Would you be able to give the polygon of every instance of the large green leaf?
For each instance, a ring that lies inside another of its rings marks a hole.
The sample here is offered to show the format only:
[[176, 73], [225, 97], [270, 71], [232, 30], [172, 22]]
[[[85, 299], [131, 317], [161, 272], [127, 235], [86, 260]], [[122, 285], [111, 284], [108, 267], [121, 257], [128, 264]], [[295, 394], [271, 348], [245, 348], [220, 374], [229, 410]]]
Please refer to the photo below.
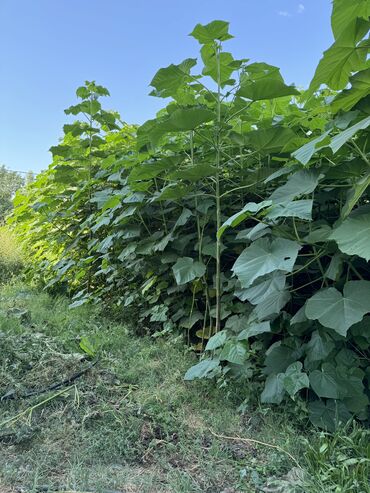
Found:
[[312, 220], [312, 214], [313, 200], [306, 199], [304, 200], [298, 200], [286, 203], [278, 204], [272, 206], [271, 210], [264, 216], [268, 219], [276, 219], [280, 217], [294, 217], [310, 221]]
[[255, 305], [261, 302], [271, 294], [277, 291], [281, 291], [285, 289], [286, 281], [286, 276], [283, 272], [279, 271], [274, 271], [273, 273], [262, 278], [256, 280], [251, 287], [242, 290], [238, 292], [237, 296], [243, 301], [248, 300], [251, 304]]
[[334, 348], [335, 346], [334, 342], [330, 339], [327, 334], [324, 334], [318, 331], [313, 332], [310, 340], [306, 346], [306, 359], [305, 364], [308, 363], [325, 360]]
[[141, 164], [133, 168], [130, 173], [128, 178], [130, 182], [138, 180], [147, 180], [153, 178], [157, 176], [164, 171], [174, 168], [183, 161], [183, 156], [170, 156], [172, 157], [167, 157], [154, 162], [150, 162]]
[[266, 380], [264, 389], [261, 395], [261, 403], [269, 403], [280, 404], [283, 399], [285, 394], [284, 381], [285, 376], [283, 372], [282, 373], [269, 375]]
[[183, 208], [181, 213], [179, 217], [177, 218], [175, 223], [173, 227], [173, 231], [174, 230], [179, 227], [184, 226], [193, 215], [192, 211], [185, 207], [186, 208]]
[[193, 366], [187, 371], [183, 379], [189, 381], [199, 378], [207, 378], [209, 374], [211, 374], [219, 365], [219, 361], [215, 359], [205, 359]]
[[349, 29], [351, 24], [358, 18], [368, 19], [370, 15], [370, 4], [368, 0], [336, 0], [333, 3], [333, 8], [331, 20], [332, 30], [336, 39], [342, 35], [345, 30]]
[[268, 348], [266, 352], [264, 373], [269, 375], [272, 374], [276, 374], [281, 372], [285, 372], [289, 365], [295, 362], [298, 358], [298, 356], [294, 350], [282, 344], [280, 340]]
[[292, 129], [280, 126], [270, 127], [270, 128], [254, 130], [243, 134], [242, 138], [245, 145], [249, 146], [260, 153], [266, 155], [270, 153], [286, 151], [287, 152], [293, 150], [295, 147], [295, 141], [297, 136]]
[[242, 364], [245, 362], [247, 355], [247, 351], [245, 345], [241, 342], [233, 340], [229, 340], [225, 344], [219, 357], [221, 361], [222, 360], [227, 361], [234, 364]]
[[241, 76], [240, 88], [237, 92], [237, 96], [246, 98], [254, 101], [277, 98], [292, 95], [300, 95], [299, 91], [293, 86], [287, 86], [284, 82], [278, 67], [273, 66], [263, 63], [253, 63], [245, 68], [245, 73]]
[[191, 181], [197, 181], [201, 179], [201, 178], [210, 177], [214, 176], [217, 172], [217, 168], [208, 163], [202, 163], [200, 164], [183, 167], [167, 175], [167, 178], [171, 180], [178, 179], [186, 180]]
[[237, 337], [238, 340], [246, 340], [250, 338], [250, 337], [254, 337], [261, 334], [271, 332], [270, 322], [269, 321], [266, 321], [258, 323], [255, 322], [249, 323], [248, 327], [242, 330]]
[[315, 370], [310, 373], [309, 378], [310, 384], [315, 393], [320, 397], [331, 398], [336, 399], [340, 398], [341, 394], [340, 389], [342, 384], [338, 380], [338, 376], [336, 370], [334, 366], [330, 364], [323, 364], [321, 370]]
[[204, 63], [204, 68], [202, 73], [209, 76], [216, 82], [218, 82], [218, 77], [220, 77], [221, 86], [224, 82], [228, 81], [235, 68], [232, 64], [234, 60], [231, 53], [225, 52], [220, 52], [217, 58], [215, 46], [207, 44], [202, 47], [201, 52], [202, 59]]
[[332, 256], [330, 263], [328, 267], [325, 272], [325, 277], [334, 281], [338, 280], [343, 270], [343, 267], [344, 255], [338, 252]]
[[289, 291], [285, 290], [286, 277], [284, 273], [279, 271], [274, 271], [272, 274], [265, 277], [257, 279], [251, 287], [243, 290], [237, 296], [244, 301], [247, 300], [253, 305], [257, 305], [251, 313], [251, 319], [255, 318], [258, 320], [262, 320], [269, 317], [274, 314], [278, 314], [285, 304], [289, 301], [290, 297]]
[[206, 351], [214, 350], [222, 346], [223, 346], [226, 341], [227, 337], [227, 332], [228, 331], [222, 330], [211, 337], [208, 342], [205, 348]]
[[272, 315], [276, 315], [280, 313], [281, 309], [287, 304], [291, 297], [290, 293], [286, 288], [285, 290], [277, 291], [272, 292], [267, 296], [259, 303], [255, 307], [251, 314], [251, 317], [255, 317], [259, 320], [270, 319]]
[[327, 145], [330, 141], [328, 137], [330, 130], [328, 130], [321, 135], [311, 140], [298, 149], [292, 153], [292, 156], [304, 165], [308, 164], [313, 155], [316, 151], [321, 149]]
[[267, 234], [271, 233], [271, 229], [268, 226], [270, 225], [259, 222], [254, 227], [250, 228], [248, 228], [239, 232], [236, 237], [237, 240], [246, 239], [250, 241], [254, 241], [266, 235]]
[[192, 190], [190, 186], [180, 182], [178, 183], [172, 182], [153, 195], [151, 201], [161, 201], [174, 200], [176, 201], [182, 197], [186, 196]]
[[309, 409], [309, 418], [313, 425], [327, 430], [331, 432], [334, 432], [339, 424], [346, 424], [347, 422], [352, 416], [346, 407], [342, 402], [335, 400], [329, 400], [325, 402], [321, 400], [317, 400], [309, 403], [308, 407]]
[[143, 148], [148, 144], [156, 145], [161, 138], [165, 133], [162, 129], [161, 124], [166, 119], [162, 117], [148, 120], [138, 128], [137, 133], [137, 146], [140, 151]]
[[332, 138], [329, 147], [332, 149], [333, 153], [337, 152], [341, 147], [354, 137], [355, 134], [359, 131], [367, 128], [370, 124], [370, 116], [367, 117], [359, 122], [336, 135]]
[[293, 241], [281, 238], [270, 240], [266, 238], [260, 238], [254, 242], [251, 246], [247, 247], [238, 258], [232, 268], [233, 272], [238, 278], [242, 287], [250, 287], [256, 279], [264, 275], [277, 270], [288, 272], [292, 271], [299, 251], [301, 247], [299, 244]]
[[349, 215], [354, 207], [358, 202], [370, 184], [370, 171], [366, 175], [357, 180], [357, 181], [353, 186], [348, 192], [346, 202], [342, 208], [341, 213], [341, 218], [344, 219]]
[[295, 394], [304, 388], [308, 388], [310, 383], [307, 374], [302, 371], [303, 366], [301, 362], [297, 361], [297, 362], [293, 363], [287, 368], [285, 372], [283, 381], [284, 389], [287, 391], [291, 398], [293, 398]]
[[214, 119], [215, 115], [212, 111], [205, 107], [199, 106], [193, 106], [195, 107], [179, 108], [175, 109], [170, 115], [160, 126], [164, 131], [171, 131], [175, 132], [180, 131], [185, 131], [192, 130], [202, 124], [210, 121]]
[[312, 193], [318, 185], [320, 174], [315, 170], [300, 170], [290, 176], [285, 184], [279, 187], [271, 194], [270, 199], [275, 204], [286, 204], [298, 197]]
[[191, 257], [183, 257], [179, 258], [172, 268], [177, 284], [180, 285], [185, 284], [197, 278], [201, 277], [205, 274], [206, 270], [206, 266], [202, 262], [198, 261], [194, 261]]
[[138, 148], [142, 149], [146, 144], [151, 143], [152, 145], [156, 145], [164, 135], [170, 132], [176, 132], [192, 130], [204, 123], [211, 121], [215, 118], [215, 114], [209, 109], [204, 106], [200, 106], [176, 107], [168, 116], [161, 116], [155, 119], [149, 120], [139, 127], [137, 134], [138, 140]]
[[331, 107], [333, 112], [338, 112], [339, 110], [346, 111], [350, 110], [359, 101], [363, 98], [370, 94], [370, 69], [366, 69], [361, 71], [357, 73], [349, 79], [351, 86], [350, 88], [344, 90], [338, 94], [332, 103]]
[[232, 332], [235, 333], [239, 334], [244, 328], [248, 326], [249, 323], [248, 316], [244, 315], [231, 315], [227, 320], [225, 324], [225, 328], [227, 329], [231, 329]]
[[345, 284], [342, 295], [337, 289], [332, 287], [323, 289], [318, 292], [307, 300], [305, 312], [307, 317], [312, 320], [318, 320], [323, 326], [331, 328], [339, 334], [345, 337], [349, 328], [356, 323], [362, 320], [363, 316], [370, 311], [370, 281], [350, 281]]
[[330, 226], [326, 224], [322, 224], [321, 226], [317, 227], [311, 231], [308, 235], [303, 238], [306, 243], [313, 244], [322, 242], [326, 242], [330, 236], [332, 232], [332, 230]]
[[349, 77], [352, 73], [366, 68], [366, 59], [368, 50], [367, 46], [359, 46], [358, 43], [368, 31], [368, 22], [362, 19], [357, 19], [349, 25], [348, 29], [345, 29], [329, 49], [325, 51], [323, 56], [319, 63], [310, 86], [310, 91], [316, 90], [321, 84], [325, 84], [332, 89], [337, 90], [343, 89], [347, 85]]
[[259, 212], [261, 210], [271, 205], [273, 201], [267, 200], [268, 201], [263, 201], [259, 203], [250, 202], [245, 205], [242, 210], [230, 217], [224, 222], [220, 228], [217, 233], [218, 238], [221, 238], [225, 230], [229, 227], [236, 227], [244, 220], [248, 217]]
[[191, 68], [195, 66], [197, 61], [198, 60], [190, 58], [183, 61], [183, 62], [177, 65], [172, 64], [165, 68], [160, 68], [150, 83], [150, 85], [156, 89], [155, 93], [152, 95], [164, 97], [174, 96], [180, 87], [186, 82], [190, 80], [189, 76]]
[[329, 238], [336, 241], [341, 251], [349, 255], [357, 255], [369, 261], [370, 259], [370, 213], [360, 213], [359, 209], [359, 213], [355, 213], [346, 218], [339, 226], [334, 229]]
[[220, 41], [224, 41], [233, 38], [233, 36], [229, 34], [228, 30], [229, 28], [229, 23], [224, 21], [219, 20], [215, 20], [205, 25], [197, 24], [190, 35], [199, 41], [200, 44], [205, 44], [212, 43], [216, 40]]

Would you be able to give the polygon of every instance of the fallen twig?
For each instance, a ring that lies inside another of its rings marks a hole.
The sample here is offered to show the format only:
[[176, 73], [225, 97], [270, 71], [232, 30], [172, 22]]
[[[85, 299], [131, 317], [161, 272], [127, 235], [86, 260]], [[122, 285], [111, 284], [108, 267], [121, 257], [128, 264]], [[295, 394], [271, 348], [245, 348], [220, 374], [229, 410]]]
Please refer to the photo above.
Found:
[[209, 429], [210, 433], [214, 436], [221, 439], [236, 441], [248, 443], [252, 443], [275, 449], [285, 454], [295, 463], [298, 468], [302, 469], [296, 458], [287, 451], [281, 447], [280, 446], [264, 442], [255, 439], [247, 438], [243, 438], [238, 436], [234, 437], [216, 434], [213, 430]]

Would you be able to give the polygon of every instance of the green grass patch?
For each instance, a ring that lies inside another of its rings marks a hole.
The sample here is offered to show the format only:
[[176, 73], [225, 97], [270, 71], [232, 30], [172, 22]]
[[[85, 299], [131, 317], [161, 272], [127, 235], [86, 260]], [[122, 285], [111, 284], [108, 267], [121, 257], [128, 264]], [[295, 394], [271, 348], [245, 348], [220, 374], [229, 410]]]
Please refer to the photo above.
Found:
[[[299, 408], [285, 407], [276, 411], [266, 407], [236, 411], [246, 392], [242, 384], [219, 388], [211, 381], [189, 382], [183, 380], [184, 373], [196, 360], [196, 356], [188, 350], [181, 339], [154, 339], [150, 337], [134, 337], [128, 329], [90, 306], [68, 310], [68, 299], [51, 297], [20, 285], [8, 285], [0, 291], [0, 396], [6, 396], [0, 404], [0, 492], [20, 488], [27, 493], [50, 489], [103, 492], [109, 490], [134, 493], [224, 493], [264, 491], [269, 492], [369, 492], [369, 432], [354, 426], [332, 436], [306, 427], [306, 421], [298, 420]], [[54, 384], [65, 381], [79, 373], [78, 377], [64, 385], [50, 390]], [[242, 441], [238, 437], [248, 438], [255, 441]], [[82, 348], [93, 354], [89, 357]], [[288, 453], [299, 463], [300, 469]]]
[[21, 250], [13, 234], [9, 230], [6, 226], [0, 226], [0, 285], [3, 283], [8, 282], [10, 278], [11, 278], [18, 274], [22, 268], [23, 264], [23, 258]]

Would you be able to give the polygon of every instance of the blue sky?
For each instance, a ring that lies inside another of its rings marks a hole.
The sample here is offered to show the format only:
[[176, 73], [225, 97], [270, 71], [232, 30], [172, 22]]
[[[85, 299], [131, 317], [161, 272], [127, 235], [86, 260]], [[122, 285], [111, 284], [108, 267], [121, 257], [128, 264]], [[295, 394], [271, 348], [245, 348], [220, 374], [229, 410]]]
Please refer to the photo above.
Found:
[[127, 122], [141, 123], [154, 116], [164, 101], [148, 96], [150, 80], [159, 68], [197, 55], [199, 43], [188, 35], [196, 23], [206, 23], [216, 19], [230, 21], [230, 32], [236, 37], [224, 47], [236, 57], [245, 57], [279, 66], [287, 83], [294, 83], [299, 86], [307, 86], [322, 53], [332, 42], [330, 24], [331, 0], [78, 0], [0, 0], [0, 162], [11, 169], [40, 171], [50, 163], [49, 147], [56, 144], [62, 135], [62, 127], [66, 120], [63, 109], [76, 102], [75, 89], [86, 80], [94, 80], [110, 89], [111, 98], [105, 101], [105, 108], [118, 110]]

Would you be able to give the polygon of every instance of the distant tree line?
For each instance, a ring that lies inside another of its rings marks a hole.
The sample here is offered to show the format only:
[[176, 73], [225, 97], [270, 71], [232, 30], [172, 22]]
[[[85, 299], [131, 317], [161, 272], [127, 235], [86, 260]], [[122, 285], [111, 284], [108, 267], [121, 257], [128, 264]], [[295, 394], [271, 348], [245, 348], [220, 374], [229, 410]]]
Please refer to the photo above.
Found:
[[26, 174], [23, 178], [18, 172], [7, 169], [4, 165], [0, 165], [0, 222], [2, 222], [7, 214], [10, 212], [13, 206], [12, 201], [14, 195], [17, 190], [27, 184], [32, 182], [34, 179], [34, 175], [31, 171]]

